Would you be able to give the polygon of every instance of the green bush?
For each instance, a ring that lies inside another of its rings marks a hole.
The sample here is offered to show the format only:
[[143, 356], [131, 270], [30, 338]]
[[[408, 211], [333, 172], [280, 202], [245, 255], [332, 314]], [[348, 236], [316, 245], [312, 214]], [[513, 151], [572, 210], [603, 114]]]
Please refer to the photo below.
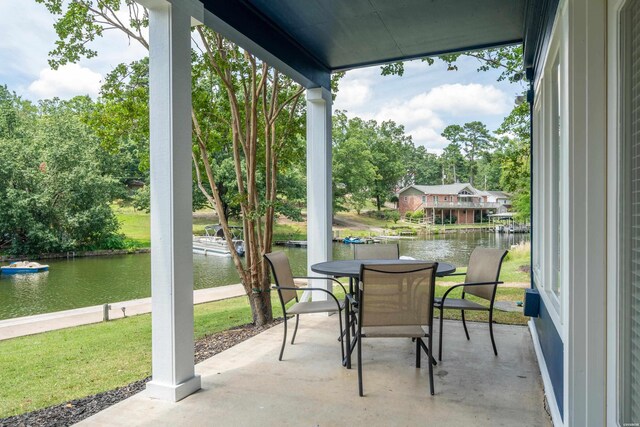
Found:
[[386, 216], [387, 216], [386, 220], [392, 221], [395, 223], [397, 223], [399, 221], [400, 217], [400, 215], [398, 211], [394, 210], [392, 211], [388, 211]]
[[411, 215], [411, 218], [415, 220], [422, 220], [424, 217], [424, 211], [422, 210], [416, 210], [418, 211], [414, 211]]

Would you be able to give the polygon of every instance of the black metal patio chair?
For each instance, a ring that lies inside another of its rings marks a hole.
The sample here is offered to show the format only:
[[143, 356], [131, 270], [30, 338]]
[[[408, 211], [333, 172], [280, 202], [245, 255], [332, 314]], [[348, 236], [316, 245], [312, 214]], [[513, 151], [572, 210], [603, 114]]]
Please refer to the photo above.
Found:
[[[441, 298], [435, 298], [434, 307], [440, 309], [439, 342], [439, 349], [438, 360], [442, 360], [443, 336], [443, 315], [445, 309], [453, 309], [461, 311], [462, 322], [467, 340], [470, 339], [465, 319], [465, 311], [469, 310], [478, 311], [489, 311], [489, 328], [494, 354], [498, 355], [493, 332], [493, 310], [498, 283], [502, 284], [499, 278], [502, 262], [509, 251], [505, 250], [476, 247], [472, 253], [469, 262], [467, 272], [453, 275], [466, 275], [464, 283], [455, 285], [448, 289]], [[488, 307], [465, 298], [467, 294], [489, 301]], [[450, 291], [462, 287], [462, 293], [461, 298], [448, 298]]]
[[[321, 277], [293, 276], [288, 258], [284, 252], [274, 252], [264, 255], [265, 260], [269, 263], [276, 284], [273, 288], [277, 290], [282, 307], [284, 320], [284, 335], [279, 360], [283, 360], [282, 359], [287, 337], [287, 319], [289, 315], [295, 315], [296, 319], [295, 327], [291, 342], [292, 346], [294, 344], [299, 322], [299, 315], [311, 313], [337, 313], [339, 322], [340, 332], [339, 339], [341, 347], [341, 360], [345, 359], [344, 347], [342, 338], [344, 334], [342, 323], [342, 311], [345, 305], [345, 300], [339, 301], [333, 293], [323, 288], [303, 287], [298, 287], [293, 279], [320, 280], [329, 280], [338, 284], [347, 295], [346, 288], [336, 279]], [[328, 294], [327, 300], [311, 301], [300, 302], [298, 298], [298, 291], [319, 291]], [[287, 308], [287, 304], [294, 300], [294, 304]]]

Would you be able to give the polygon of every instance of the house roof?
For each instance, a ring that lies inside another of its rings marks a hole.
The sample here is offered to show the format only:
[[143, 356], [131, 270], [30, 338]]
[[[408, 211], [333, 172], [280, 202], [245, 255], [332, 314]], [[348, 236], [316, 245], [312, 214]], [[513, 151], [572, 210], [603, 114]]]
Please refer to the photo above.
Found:
[[520, 43], [525, 37], [525, 16], [527, 12], [527, 0], [348, 0], [225, 0], [202, 0], [205, 7], [204, 23], [308, 87], [329, 87], [329, 73], [364, 66], [435, 55]]
[[455, 183], [457, 184], [437, 185], [412, 185], [404, 188], [397, 193], [400, 194], [409, 189], [413, 188], [425, 194], [444, 195], [456, 195], [467, 188], [470, 191], [474, 194], [479, 194], [479, 191], [477, 190], [468, 183]]
[[486, 193], [497, 198], [510, 198], [510, 194], [502, 191], [484, 191], [484, 193]]

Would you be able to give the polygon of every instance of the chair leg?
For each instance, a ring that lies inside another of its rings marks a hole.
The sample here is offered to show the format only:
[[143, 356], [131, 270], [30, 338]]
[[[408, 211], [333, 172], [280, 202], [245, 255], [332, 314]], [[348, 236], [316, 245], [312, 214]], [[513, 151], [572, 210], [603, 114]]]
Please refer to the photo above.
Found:
[[340, 335], [339, 340], [341, 347], [341, 360], [342, 362], [345, 358], [344, 344], [343, 335], [342, 313], [340, 310], [338, 313]]
[[357, 345], [358, 367], [358, 374], [359, 396], [363, 397], [363, 390], [362, 369], [362, 357], [361, 342], [361, 338], [358, 334], [357, 339]]
[[437, 365], [437, 362], [432, 353], [427, 347], [423, 340], [422, 339], [419, 343], [419, 344], [428, 356], [432, 364], [435, 366]]
[[[429, 363], [429, 372], [430, 390], [430, 394], [434, 396], [434, 388], [433, 367], [433, 363]], [[428, 339], [429, 343], [427, 353], [430, 360], [433, 359], [432, 354], [432, 341], [431, 332]]]
[[349, 306], [346, 306], [345, 311], [345, 327], [346, 349], [345, 347], [346, 353], [346, 357], [342, 359], [344, 360], [343, 363], [347, 369], [351, 369], [351, 334], [350, 327], [351, 319], [350, 310]]
[[299, 321], [299, 315], [296, 315], [296, 321], [294, 331], [291, 342], [292, 346], [294, 343], [294, 342], [296, 335], [298, 327]]
[[465, 314], [464, 310], [461, 310], [461, 316], [463, 325], [467, 340], [470, 340], [470, 338], [467, 327], [466, 328]]
[[439, 349], [438, 360], [441, 361], [442, 359], [442, 355], [443, 335], [443, 317], [444, 309], [442, 306], [440, 309], [439, 340]]
[[283, 354], [286, 342], [287, 334], [287, 317], [285, 312], [284, 317], [284, 333], [282, 345], [279, 357], [279, 361], [283, 360], [282, 359]]
[[420, 344], [421, 340], [420, 338], [414, 338], [414, 339], [416, 343], [416, 368], [420, 368], [421, 366], [421, 348]]
[[493, 331], [493, 312], [494, 311], [490, 310], [489, 315], [489, 323], [490, 335], [494, 353], [495, 356], [499, 355], [498, 354], [495, 342]]

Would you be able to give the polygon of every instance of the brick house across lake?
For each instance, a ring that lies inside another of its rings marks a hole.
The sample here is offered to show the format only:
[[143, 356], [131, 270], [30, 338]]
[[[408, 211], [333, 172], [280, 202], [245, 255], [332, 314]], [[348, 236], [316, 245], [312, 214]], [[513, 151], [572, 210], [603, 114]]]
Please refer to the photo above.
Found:
[[449, 222], [453, 218], [457, 224], [472, 224], [480, 221], [481, 215], [507, 212], [511, 205], [509, 194], [499, 191], [484, 191], [476, 189], [469, 183], [459, 183], [446, 185], [412, 185], [398, 191], [398, 208], [401, 216], [418, 211], [423, 210], [426, 222], [431, 223]]

